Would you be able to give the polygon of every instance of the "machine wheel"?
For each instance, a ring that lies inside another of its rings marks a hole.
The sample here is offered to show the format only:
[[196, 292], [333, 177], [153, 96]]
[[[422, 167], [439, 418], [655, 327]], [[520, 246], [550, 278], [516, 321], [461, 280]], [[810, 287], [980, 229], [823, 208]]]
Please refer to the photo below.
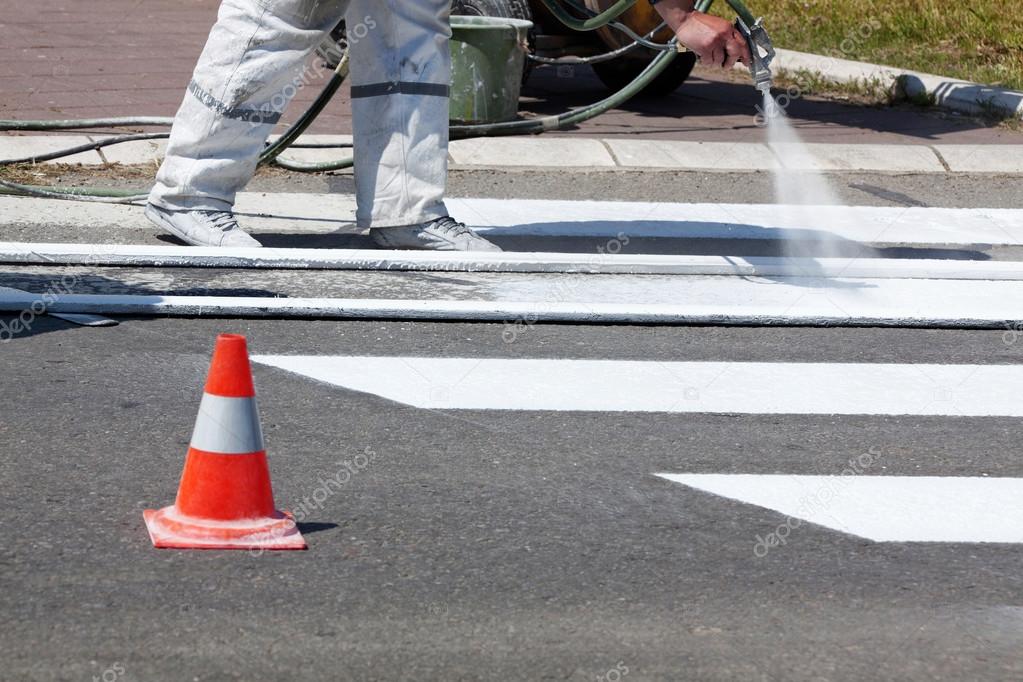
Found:
[[346, 31], [345, 21], [341, 20], [337, 25], [321, 42], [316, 51], [317, 55], [323, 60], [324, 64], [327, 68], [334, 69], [338, 66], [342, 56], [347, 51], [347, 46], [344, 42]]
[[[532, 21], [532, 14], [529, 4], [529, 0], [451, 0], [451, 15], [501, 17]], [[526, 81], [533, 67], [533, 62], [527, 58], [524, 63], [522, 82]], [[527, 41], [531, 52], [534, 44], [535, 27], [527, 33]]]
[[[674, 92], [689, 76], [696, 63], [696, 53], [687, 52], [678, 55], [667, 68], [642, 91], [641, 95], [663, 96]], [[593, 69], [600, 80], [610, 89], [616, 91], [621, 89], [633, 80], [648, 65], [647, 60], [620, 58], [614, 60], [592, 64]]]

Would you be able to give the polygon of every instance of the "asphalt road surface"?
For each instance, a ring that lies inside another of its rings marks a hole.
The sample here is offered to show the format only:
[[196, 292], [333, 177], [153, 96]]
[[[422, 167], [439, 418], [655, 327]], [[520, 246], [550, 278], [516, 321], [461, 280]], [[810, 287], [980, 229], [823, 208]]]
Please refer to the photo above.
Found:
[[[0, 477], [5, 493], [0, 564], [0, 678], [13, 680], [432, 679], [706, 680], [1017, 679], [1023, 676], [1023, 554], [1019, 378], [1023, 333], [1017, 326], [994, 330], [578, 325], [567, 324], [120, 318], [118, 327], [84, 328], [49, 317], [32, 317], [14, 334], [15, 317], [0, 316], [3, 389], [0, 396]], [[277, 505], [297, 512], [310, 549], [301, 553], [153, 550], [141, 511], [173, 502], [215, 337], [219, 332], [240, 332], [249, 338]], [[761, 174], [483, 174], [455, 174], [455, 196], [640, 201], [771, 202], [770, 178]], [[845, 202], [900, 211], [948, 207], [1019, 209], [1023, 201], [1017, 178], [998, 176], [896, 176], [859, 174], [835, 178]], [[0, 235], [5, 240], [167, 244], [134, 219], [50, 210], [16, 219], [11, 199]], [[76, 280], [84, 292], [190, 292], [202, 271], [91, 268]], [[948, 221], [947, 236], [970, 260], [1019, 261], [1015, 213], [1000, 213], [1001, 241], [972, 240], [950, 213], [924, 213]], [[221, 274], [233, 293], [298, 296], [310, 279], [244, 271]], [[39, 292], [61, 272], [57, 266], [6, 266], [0, 269], [0, 284]], [[258, 178], [255, 192], [343, 191], [346, 175], [325, 179]], [[373, 295], [376, 273], [327, 275], [322, 291]], [[401, 281], [424, 296], [459, 288], [459, 276], [409, 273]], [[934, 255], [904, 219], [885, 257]], [[752, 240], [735, 254], [773, 253], [771, 242]], [[666, 252], [656, 241], [634, 240], [632, 249]], [[736, 241], [705, 242], [707, 254]], [[551, 247], [546, 236], [518, 248]]]
[[838, 475], [853, 462], [870, 462], [860, 474], [886, 476], [1020, 477], [1018, 418], [997, 417], [643, 412], [418, 408], [256, 363], [254, 367], [277, 500], [282, 509], [303, 509], [310, 551], [270, 553], [152, 550], [140, 512], [172, 501], [216, 332], [246, 333], [253, 354], [796, 363], [1018, 364], [1023, 344], [1007, 344], [1001, 332], [901, 330], [751, 329], [535, 325], [509, 343], [502, 324], [189, 320], [125, 320], [114, 328], [83, 328], [40, 317], [27, 335], [5, 344], [1, 473], [6, 493], [0, 603], [6, 624], [1, 634], [5, 679], [340, 679], [768, 679], [1013, 679], [1023, 674], [1020, 544], [879, 542], [805, 523], [767, 553], [757, 544], [787, 522], [784, 514], [666, 481], [654, 473]]

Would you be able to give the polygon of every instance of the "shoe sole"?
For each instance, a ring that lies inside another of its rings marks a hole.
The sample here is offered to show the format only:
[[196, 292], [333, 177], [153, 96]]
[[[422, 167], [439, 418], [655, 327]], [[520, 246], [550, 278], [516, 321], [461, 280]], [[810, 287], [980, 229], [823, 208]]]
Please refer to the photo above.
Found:
[[370, 237], [378, 247], [385, 249], [396, 250], [408, 250], [439, 251], [456, 253], [481, 252], [500, 252], [504, 250], [497, 247], [494, 249], [457, 249], [453, 248], [447, 249], [440, 249], [421, 244], [409, 245], [398, 245], [386, 242], [386, 237], [370, 232]]

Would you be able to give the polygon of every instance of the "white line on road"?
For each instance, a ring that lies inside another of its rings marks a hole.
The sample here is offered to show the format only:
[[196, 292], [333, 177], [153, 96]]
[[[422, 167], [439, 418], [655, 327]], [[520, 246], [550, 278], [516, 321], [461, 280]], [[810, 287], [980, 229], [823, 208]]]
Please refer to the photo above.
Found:
[[1010, 261], [973, 261], [918, 259], [848, 258], [803, 258], [621, 254], [485, 252], [450, 252], [338, 249], [257, 248], [0, 242], [0, 263], [54, 265], [295, 269], [540, 273], [698, 275], [711, 276], [848, 278], [855, 279], [955, 279], [1023, 281], [1023, 263]]
[[[841, 476], [697, 474], [679, 474], [659, 473], [660, 477], [706, 492], [772, 510], [790, 517], [879, 542], [904, 542], [1023, 543], [1023, 479], [1017, 478], [846, 475]], [[787, 534], [799, 525], [789, 520]]]
[[[731, 204], [452, 198], [445, 200], [453, 216], [496, 236], [573, 236], [609, 239], [652, 237], [784, 240], [806, 241], [870, 243], [967, 245], [972, 244], [1023, 245], [1023, 209], [844, 206], [793, 206], [766, 204]], [[241, 193], [236, 206], [243, 225], [253, 230], [287, 233], [329, 233], [342, 229], [352, 233], [355, 207], [354, 196], [342, 194], [280, 193]], [[123, 229], [153, 229], [143, 216], [140, 207], [0, 196], [0, 217], [7, 224], [45, 224], [47, 228], [72, 227], [84, 230], [99, 227]]]
[[395, 298], [338, 298], [206, 296], [183, 296], [142, 293], [151, 288], [135, 285], [140, 295], [72, 294], [53, 295], [0, 292], [0, 310], [21, 311], [35, 304], [55, 313], [128, 314], [226, 317], [430, 319], [508, 321], [514, 333], [537, 321], [632, 323], [995, 328], [1012, 331], [1023, 314], [1023, 281], [899, 279], [749, 278], [731, 277], [678, 277], [655, 275], [619, 275], [603, 277], [584, 275], [531, 275], [468, 273], [459, 275], [459, 288], [447, 287], [441, 295], [428, 285], [398, 287]]
[[1023, 416], [1023, 366], [1007, 365], [857, 364], [639, 361], [270, 355], [253, 357], [254, 361], [348, 389], [374, 394], [405, 404], [428, 409], [479, 409], [579, 411], [622, 411], [696, 413]]

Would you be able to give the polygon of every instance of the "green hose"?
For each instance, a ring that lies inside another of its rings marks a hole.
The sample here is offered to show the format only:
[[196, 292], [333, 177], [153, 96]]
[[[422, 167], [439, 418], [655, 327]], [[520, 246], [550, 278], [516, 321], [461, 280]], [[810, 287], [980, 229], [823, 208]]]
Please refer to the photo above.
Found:
[[96, 118], [92, 119], [36, 121], [0, 120], [0, 131], [36, 131], [65, 130], [85, 128], [99, 128], [133, 126], [169, 126], [173, 124], [173, 117], [115, 117], [113, 118]]
[[565, 10], [556, 0], [541, 0], [545, 7], [560, 21], [569, 28], [578, 31], [591, 31], [602, 27], [615, 20], [622, 14], [633, 6], [637, 0], [619, 0], [605, 11], [586, 19], [578, 19]]

